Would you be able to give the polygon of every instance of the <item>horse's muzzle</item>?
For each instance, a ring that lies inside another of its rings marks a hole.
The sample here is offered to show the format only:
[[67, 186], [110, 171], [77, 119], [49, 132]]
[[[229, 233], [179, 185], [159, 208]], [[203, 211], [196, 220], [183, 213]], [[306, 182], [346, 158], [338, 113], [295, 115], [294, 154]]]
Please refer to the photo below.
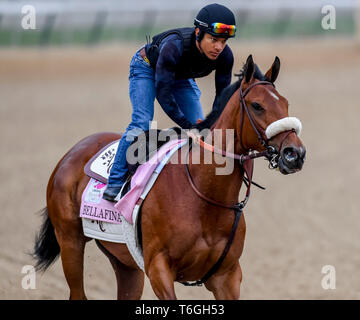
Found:
[[280, 172], [283, 174], [289, 174], [294, 173], [301, 170], [305, 160], [306, 150], [304, 147], [293, 147], [289, 146], [281, 150], [279, 161], [278, 163]]

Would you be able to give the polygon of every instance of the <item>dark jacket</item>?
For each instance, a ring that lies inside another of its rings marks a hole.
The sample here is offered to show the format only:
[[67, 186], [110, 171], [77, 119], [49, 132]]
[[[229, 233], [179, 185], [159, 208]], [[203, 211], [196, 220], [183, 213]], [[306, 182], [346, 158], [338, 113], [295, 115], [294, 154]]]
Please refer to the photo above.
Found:
[[170, 118], [182, 128], [189, 128], [193, 125], [187, 120], [177, 104], [172, 92], [172, 88], [176, 79], [200, 78], [208, 75], [215, 70], [215, 83], [216, 93], [214, 105], [223, 89], [231, 83], [231, 75], [234, 59], [231, 49], [226, 45], [224, 49], [216, 60], [210, 60], [197, 49], [195, 41], [195, 28], [179, 28], [162, 33], [154, 37], [152, 43], [146, 45], [145, 50], [151, 65], [155, 71], [155, 79], [156, 97], [161, 106]]

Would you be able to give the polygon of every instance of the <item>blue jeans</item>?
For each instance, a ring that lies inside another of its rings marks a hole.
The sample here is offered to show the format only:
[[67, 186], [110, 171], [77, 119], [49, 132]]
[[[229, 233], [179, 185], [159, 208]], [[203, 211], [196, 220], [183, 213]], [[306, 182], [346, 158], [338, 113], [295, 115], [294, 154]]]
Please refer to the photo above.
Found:
[[[143, 131], [149, 130], [149, 122], [153, 121], [154, 109], [154, 104], [156, 92], [155, 87], [155, 72], [143, 59], [139, 53], [141, 49], [139, 49], [133, 57], [130, 64], [129, 87], [130, 98], [132, 106], [132, 119], [121, 139], [119, 145], [109, 177], [108, 182], [108, 187], [121, 187], [126, 180], [127, 168], [126, 153], [128, 148], [135, 137]], [[200, 97], [201, 93], [196, 83], [193, 79], [180, 79], [174, 84], [173, 94], [178, 105], [185, 116], [191, 123], [195, 124], [198, 118], [204, 119], [202, 108], [200, 102]]]

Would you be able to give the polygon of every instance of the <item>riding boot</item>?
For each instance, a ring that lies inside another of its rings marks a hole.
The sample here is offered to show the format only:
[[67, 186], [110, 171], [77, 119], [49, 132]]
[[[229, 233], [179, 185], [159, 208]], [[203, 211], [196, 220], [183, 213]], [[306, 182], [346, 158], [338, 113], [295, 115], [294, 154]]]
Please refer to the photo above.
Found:
[[115, 187], [107, 186], [106, 189], [103, 194], [103, 199], [114, 202], [116, 202], [115, 198], [119, 193], [121, 189], [121, 185], [120, 187]]
[[125, 132], [120, 140], [118, 148], [111, 168], [109, 177], [107, 182], [107, 186], [103, 194], [103, 199], [114, 202], [116, 202], [115, 199], [122, 187], [126, 180], [127, 174], [128, 172], [126, 155], [128, 147], [130, 146], [131, 142], [126, 139], [128, 132]]

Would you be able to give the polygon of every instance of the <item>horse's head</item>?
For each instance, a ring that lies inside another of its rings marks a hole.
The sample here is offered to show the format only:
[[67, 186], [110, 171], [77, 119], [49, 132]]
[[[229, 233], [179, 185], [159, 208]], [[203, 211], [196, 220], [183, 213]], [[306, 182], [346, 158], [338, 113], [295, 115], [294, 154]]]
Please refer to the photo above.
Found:
[[305, 158], [306, 149], [299, 137], [301, 130], [301, 123], [297, 118], [289, 117], [288, 110], [288, 100], [279, 94], [274, 85], [280, 69], [280, 59], [276, 57], [270, 69], [262, 76], [254, 63], [251, 54], [248, 58], [243, 70], [243, 77], [240, 87], [240, 105], [242, 117], [238, 129], [240, 133], [240, 143], [242, 148], [248, 150], [255, 150], [262, 151], [268, 148], [269, 152], [269, 160], [271, 160], [273, 166], [278, 166], [281, 173], [286, 174], [293, 173], [302, 169]]

